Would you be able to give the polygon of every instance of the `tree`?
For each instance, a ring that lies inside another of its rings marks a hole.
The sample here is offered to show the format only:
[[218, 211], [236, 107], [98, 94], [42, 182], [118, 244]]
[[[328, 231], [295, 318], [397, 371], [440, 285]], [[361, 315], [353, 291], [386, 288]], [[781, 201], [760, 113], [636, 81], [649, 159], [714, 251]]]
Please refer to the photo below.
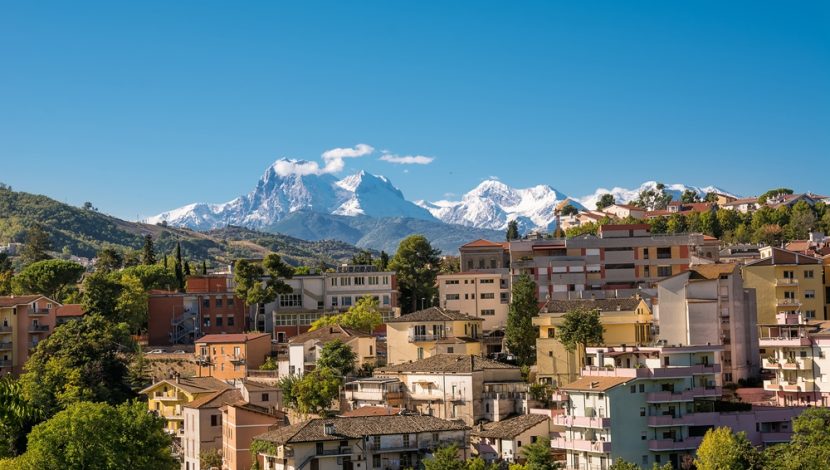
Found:
[[620, 457], [618, 458], [610, 465], [609, 470], [640, 470], [640, 466], [638, 465], [624, 460]]
[[277, 383], [277, 386], [281, 393], [282, 401], [284, 407], [296, 410], [298, 409], [298, 403], [296, 391], [297, 391], [297, 384], [301, 381], [301, 376], [293, 373], [291, 374], [280, 377]]
[[142, 251], [142, 264], [150, 266], [156, 264], [156, 257], [154, 245], [153, 238], [151, 234], [144, 235], [144, 243]]
[[145, 291], [156, 289], [166, 290], [170, 290], [175, 286], [177, 281], [174, 274], [160, 265], [141, 265], [137, 266], [125, 268], [121, 271], [121, 277], [132, 276], [138, 278]]
[[14, 272], [12, 264], [7, 253], [0, 253], [0, 296], [9, 295], [12, 291], [13, 284], [12, 283]]
[[441, 260], [439, 272], [441, 274], [452, 274], [460, 272], [461, 269], [460, 264], [460, 257], [456, 256], [443, 256]]
[[525, 467], [528, 470], [553, 470], [561, 467], [555, 462], [551, 453], [550, 439], [542, 435], [536, 442], [527, 445], [522, 448], [521, 453], [526, 460]]
[[95, 314], [99, 314], [107, 318], [113, 319], [117, 317], [118, 311], [118, 300], [124, 288], [117, 276], [102, 272], [97, 272], [86, 276], [83, 283], [82, 289], [83, 293], [82, 298], [82, 304], [85, 312]]
[[706, 193], [704, 198], [704, 202], [715, 203], [719, 200], [718, 199], [719, 194], [715, 192], [711, 191]]
[[648, 220], [650, 227], [650, 232], [653, 234], [663, 234], [667, 233], [668, 227], [667, 218], [663, 216], [658, 216], [652, 218]]
[[685, 233], [688, 229], [688, 227], [686, 219], [683, 215], [675, 213], [669, 216], [666, 227], [666, 232], [670, 234]]
[[0, 458], [17, 455], [22, 452], [25, 447], [25, 436], [37, 418], [37, 411], [23, 398], [20, 384], [9, 376], [5, 376], [0, 379]]
[[538, 330], [532, 323], [532, 318], [538, 316], [539, 308], [536, 296], [536, 284], [528, 275], [522, 274], [514, 284], [512, 291], [512, 298], [509, 308], [505, 331], [505, 344], [508, 350], [517, 356], [519, 365], [530, 365], [535, 363], [536, 357], [536, 339], [538, 335]]
[[777, 445], [766, 449], [764, 454], [768, 468], [787, 470], [801, 469], [806, 470], [817, 470], [826, 468], [826, 463], [830, 461], [830, 409], [821, 407], [805, 409], [798, 417], [793, 420], [793, 433], [789, 443]]
[[758, 203], [762, 205], [765, 204], [768, 199], [778, 196], [783, 195], [790, 195], [794, 193], [793, 189], [782, 187], [781, 188], [777, 188], [769, 190], [762, 194], [758, 199]]
[[596, 209], [601, 211], [610, 206], [616, 204], [616, 201], [613, 195], [607, 193], [601, 195], [598, 200], [596, 204]]
[[113, 404], [120, 403], [135, 396], [127, 383], [128, 369], [135, 347], [127, 325], [123, 323], [114, 323], [95, 313], [85, 315], [81, 320], [68, 322], [56, 328], [51, 336], [40, 342], [26, 364], [26, 372], [19, 378], [24, 398], [46, 419], [69, 405], [81, 401], [98, 401]]
[[199, 456], [200, 462], [200, 468], [207, 470], [216, 469], [221, 469], [223, 463], [222, 459], [222, 455], [218, 449], [215, 448], [201, 451]]
[[107, 272], [118, 270], [123, 266], [124, 260], [123, 256], [116, 250], [112, 248], [106, 248], [99, 250], [97, 256], [97, 260], [95, 264], [96, 270]]
[[310, 332], [323, 327], [336, 325], [360, 331], [367, 334], [371, 334], [377, 326], [383, 323], [383, 319], [379, 309], [379, 302], [373, 297], [368, 295], [359, 299], [354, 306], [350, 307], [348, 311], [341, 314], [324, 316], [313, 322], [309, 330]]
[[184, 273], [185, 277], [188, 277], [192, 275], [190, 262], [187, 259], [184, 264]]
[[453, 444], [438, 448], [431, 457], [423, 461], [424, 470], [466, 470], [467, 466], [464, 461], [458, 457], [459, 449], [457, 445]]
[[506, 235], [506, 240], [509, 241], [516, 240], [520, 238], [518, 223], [516, 220], [510, 220], [508, 223]]
[[182, 259], [182, 255], [181, 246], [180, 242], [177, 242], [174, 255], [174, 272], [177, 282], [177, 288], [182, 290], [185, 286], [185, 278], [184, 267]]
[[397, 272], [397, 277], [400, 294], [400, 305], [407, 313], [417, 310], [419, 299], [423, 303], [428, 300], [431, 305], [433, 299], [437, 296], [436, 281], [440, 263], [439, 255], [441, 250], [434, 249], [426, 238], [422, 235], [411, 235], [400, 242], [398, 250], [390, 263], [390, 268]]
[[147, 326], [148, 320], [148, 296], [142, 285], [140, 279], [131, 275], [123, 275], [120, 282], [122, 288], [116, 304], [117, 320], [127, 323], [132, 331], [138, 333]]
[[389, 255], [385, 251], [381, 251], [379, 258], [376, 262], [376, 265], [380, 271], [387, 271], [390, 260]]
[[147, 412], [146, 405], [139, 402], [125, 403], [114, 407], [105, 403], [88, 403], [82, 402], [71, 405], [48, 420], [34, 427], [29, 436], [27, 452], [15, 460], [16, 467], [22, 470], [50, 468], [81, 468], [91, 470], [138, 470], [173, 469], [178, 468], [178, 464], [170, 453], [171, 437], [164, 431], [165, 419]]
[[700, 202], [700, 198], [698, 194], [695, 190], [691, 189], [685, 189], [681, 195], [681, 203], [695, 203]]
[[599, 310], [591, 310], [578, 309], [567, 312], [563, 317], [563, 322], [559, 329], [559, 340], [568, 351], [573, 351], [579, 347], [579, 352], [584, 360], [586, 346], [591, 345], [598, 345], [603, 343], [603, 335], [604, 329], [601, 323]]
[[561, 215], [566, 216], [575, 215], [579, 213], [579, 210], [574, 206], [570, 204], [566, 204], [561, 210]]
[[24, 264], [29, 264], [39, 261], [46, 260], [51, 258], [47, 252], [52, 250], [52, 245], [49, 236], [39, 224], [34, 224], [27, 232], [24, 242], [24, 246], [20, 256]]
[[208, 274], [208, 270], [207, 263], [204, 259], [202, 262], [201, 274], [204, 276], [205, 276]]
[[320, 368], [327, 368], [337, 372], [341, 376], [347, 376], [355, 371], [355, 363], [357, 359], [357, 355], [352, 348], [338, 339], [325, 343], [321, 351], [315, 367]]
[[330, 408], [334, 400], [339, 397], [342, 380], [337, 371], [329, 368], [316, 368], [311, 372], [306, 374], [298, 381], [294, 385], [292, 395], [296, 397], [296, 410], [301, 413], [308, 414], [319, 414]]
[[293, 268], [283, 262], [278, 254], [270, 253], [265, 258], [261, 264], [253, 263], [246, 260], [237, 261], [234, 271], [234, 280], [236, 284], [235, 293], [249, 306], [272, 302], [281, 294], [289, 294], [294, 290], [282, 280], [292, 278], [294, 272]]
[[761, 469], [759, 452], [751, 445], [743, 432], [735, 434], [727, 427], [721, 427], [708, 430], [697, 450], [697, 456], [694, 461], [698, 470], [748, 470]]
[[351, 261], [353, 265], [374, 265], [374, 260], [371, 251], [367, 250], [360, 250], [357, 254], [353, 255], [352, 259]]
[[784, 229], [787, 239], [791, 240], [802, 239], [808, 239], [809, 233], [815, 229], [817, 220], [812, 208], [804, 201], [798, 201], [792, 208], [790, 213], [789, 220]]
[[664, 210], [672, 200], [671, 194], [665, 191], [665, 185], [662, 183], [657, 183], [653, 189], [645, 189], [640, 192], [637, 199], [632, 203], [637, 206], [649, 210]]
[[497, 470], [498, 466], [496, 463], [488, 464], [479, 456], [474, 457], [466, 460], [466, 470]]
[[83, 266], [74, 262], [57, 259], [52, 259], [34, 262], [28, 265], [13, 279], [14, 290], [19, 293], [40, 294], [57, 301], [62, 302], [70, 287], [74, 287], [77, 283], [85, 270]]

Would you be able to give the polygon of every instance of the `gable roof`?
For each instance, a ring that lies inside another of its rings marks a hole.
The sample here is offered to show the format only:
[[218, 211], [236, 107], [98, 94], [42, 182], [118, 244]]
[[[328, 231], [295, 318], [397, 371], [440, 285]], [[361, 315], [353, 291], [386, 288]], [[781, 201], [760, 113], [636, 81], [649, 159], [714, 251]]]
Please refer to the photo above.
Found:
[[590, 310], [599, 309], [602, 311], [631, 311], [636, 309], [640, 302], [640, 299], [635, 297], [630, 297], [626, 298], [600, 299], [577, 299], [563, 300], [551, 299], [547, 304], [547, 313], [563, 313], [578, 309]]
[[478, 239], [471, 242], [465, 244], [460, 247], [463, 248], [494, 248], [498, 247], [500, 248], [504, 248], [505, 243], [498, 242], [494, 242], [489, 240], [483, 239]]
[[350, 417], [373, 416], [392, 416], [401, 414], [403, 412], [403, 408], [384, 406], [365, 406], [341, 413], [340, 417]]
[[409, 372], [456, 373], [470, 373], [476, 371], [481, 371], [487, 369], [520, 369], [516, 366], [506, 364], [477, 356], [461, 354], [438, 354], [427, 358], [413, 362], [387, 366], [376, 369], [376, 372], [398, 373]]
[[482, 425], [480, 430], [473, 430], [472, 435], [485, 438], [506, 439], [512, 439], [535, 426], [546, 421], [550, 421], [550, 417], [539, 414], [526, 414], [517, 416], [504, 420], [486, 423]]
[[67, 304], [59, 306], [55, 309], [55, 313], [57, 317], [76, 317], [83, 316], [85, 313], [81, 304]]
[[420, 322], [431, 321], [483, 321], [483, 319], [471, 316], [457, 311], [449, 310], [439, 307], [431, 307], [421, 310], [387, 320], [386, 323]]
[[216, 334], [206, 335], [196, 340], [195, 343], [243, 343], [251, 340], [258, 339], [264, 336], [270, 337], [270, 333], [243, 333], [241, 334]]
[[172, 387], [178, 388], [191, 394], [200, 393], [209, 393], [233, 388], [230, 385], [218, 379], [211, 377], [180, 377], [178, 380], [174, 379], [165, 379], [155, 383], [144, 389], [140, 393], [144, 394], [148, 393], [159, 385], [164, 383]]
[[562, 390], [566, 390], [599, 392], [604, 392], [616, 386], [635, 379], [631, 377], [609, 377], [588, 376], [584, 377], [581, 377], [575, 381], [561, 387]]
[[[395, 416], [369, 416], [330, 418], [325, 419], [319, 418], [287, 426], [256, 436], [255, 440], [271, 442], [278, 445], [293, 443], [328, 441], [337, 441], [345, 439], [361, 439], [368, 436], [397, 434], [465, 430], [470, 428], [460, 421], [450, 421], [431, 416], [407, 415], [397, 415]], [[326, 424], [333, 425], [333, 434], [325, 434]]]
[[759, 266], [782, 265], [794, 264], [798, 265], [819, 264], [823, 263], [821, 259], [803, 254], [775, 247], [771, 247], [771, 256], [746, 263], [746, 266]]
[[704, 264], [691, 266], [689, 269], [690, 279], [703, 279], [710, 280], [719, 279], [721, 275], [727, 275], [731, 274], [735, 271], [737, 264], [735, 263], [714, 263], [710, 264]]
[[242, 395], [240, 391], [236, 389], [227, 389], [218, 391], [195, 398], [194, 400], [184, 405], [184, 407], [198, 409], [219, 408], [227, 404], [235, 402], [242, 399]]
[[338, 339], [345, 343], [359, 337], [371, 337], [371, 335], [351, 329], [343, 327], [339, 325], [322, 327], [293, 337], [288, 340], [289, 344], [297, 344], [312, 340], [317, 340], [321, 342], [326, 342], [333, 341]]
[[0, 307], [16, 307], [14, 306], [29, 304], [33, 302], [42, 298], [49, 300], [52, 300], [42, 295], [12, 295], [10, 296], [4, 296], [0, 297]]

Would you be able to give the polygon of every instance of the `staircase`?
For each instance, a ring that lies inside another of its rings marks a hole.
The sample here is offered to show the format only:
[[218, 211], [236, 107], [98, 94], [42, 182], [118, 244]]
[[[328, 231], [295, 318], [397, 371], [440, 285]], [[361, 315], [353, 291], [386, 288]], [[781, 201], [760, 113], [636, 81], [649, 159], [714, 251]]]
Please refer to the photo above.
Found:
[[197, 312], [189, 311], [185, 311], [182, 315], [175, 317], [171, 320], [171, 326], [170, 339], [173, 344], [181, 343], [185, 340], [189, 340], [190, 336], [194, 331], [195, 325], [195, 321], [197, 321]]

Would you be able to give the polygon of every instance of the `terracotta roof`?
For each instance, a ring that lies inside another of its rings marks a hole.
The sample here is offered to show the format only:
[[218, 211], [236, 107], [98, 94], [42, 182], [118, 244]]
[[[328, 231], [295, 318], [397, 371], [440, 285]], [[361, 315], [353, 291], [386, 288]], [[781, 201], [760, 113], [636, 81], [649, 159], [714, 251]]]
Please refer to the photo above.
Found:
[[365, 406], [359, 408], [341, 413], [340, 417], [352, 417], [375, 416], [392, 416], [402, 414], [403, 408], [390, 407], [384, 406]]
[[745, 204], [753, 203], [757, 203], [758, 198], [756, 197], [749, 197], [745, 198], [741, 198], [722, 204], [722, 206], [740, 205]]
[[345, 343], [357, 337], [371, 337], [371, 335], [337, 325], [324, 327], [295, 336], [289, 339], [289, 343], [294, 344], [301, 343], [312, 340], [317, 340], [321, 342], [327, 342], [339, 339]]
[[449, 310], [439, 307], [431, 307], [426, 309], [418, 311], [387, 320], [386, 323], [409, 322], [442, 321], [454, 321], [458, 320], [463, 321], [483, 321], [483, 319], [474, 317], [455, 311]]
[[240, 391], [236, 389], [227, 389], [204, 395], [196, 398], [183, 406], [196, 409], [219, 408], [227, 404], [235, 402], [242, 399], [242, 395]]
[[775, 247], [771, 247], [771, 257], [764, 258], [746, 263], [746, 266], [784, 265], [793, 264], [799, 265], [818, 264], [822, 263], [821, 259], [803, 254]]
[[241, 334], [213, 334], [204, 336], [196, 340], [196, 343], [242, 343], [265, 336], [270, 337], [270, 334], [266, 333], [245, 333]]
[[640, 229], [650, 230], [650, 224], [607, 224], [599, 227], [599, 232], [606, 231], [631, 230], [642, 230]]
[[165, 379], [155, 383], [139, 392], [143, 394], [147, 393], [161, 383], [165, 383], [169, 385], [183, 390], [189, 393], [209, 393], [233, 388], [228, 384], [213, 377], [180, 377], [177, 383], [176, 379]]
[[691, 266], [689, 269], [690, 275], [690, 279], [704, 279], [711, 280], [720, 278], [721, 275], [727, 275], [731, 274], [735, 271], [737, 264], [735, 263], [714, 263], [712, 264], [704, 264]]
[[4, 296], [0, 297], [0, 307], [11, 307], [28, 304], [45, 297], [41, 295], [23, 295], [19, 296]]
[[385, 366], [374, 370], [378, 372], [395, 373], [414, 372], [455, 373], [470, 373], [476, 371], [481, 371], [487, 369], [520, 369], [516, 366], [502, 363], [481, 357], [477, 356], [460, 354], [438, 354], [428, 358], [409, 363]]
[[561, 387], [562, 390], [589, 391], [602, 392], [624, 383], [635, 379], [631, 377], [606, 377], [588, 376], [586, 377], [582, 377], [571, 383]]
[[[471, 434], [477, 436], [485, 438], [506, 439], [512, 439], [535, 426], [539, 424], [550, 420], [548, 416], [537, 414], [526, 414], [495, 422], [484, 423], [481, 430], [473, 430]], [[549, 431], [545, 431], [546, 436]]]
[[[469, 429], [463, 422], [443, 420], [432, 416], [400, 416], [368, 416], [319, 419], [314, 419], [274, 430], [255, 437], [254, 439], [281, 445], [292, 443], [330, 441], [337, 441], [347, 439], [361, 439], [366, 436], [447, 431], [457, 431]], [[326, 434], [325, 428], [326, 424], [333, 425], [333, 434]]]
[[67, 304], [59, 306], [55, 309], [55, 313], [57, 317], [76, 317], [83, 316], [85, 313], [81, 304]]
[[483, 239], [479, 239], [474, 241], [473, 241], [461, 246], [461, 248], [466, 248], [489, 247], [493, 248], [498, 247], [504, 247], [504, 243], [500, 242], [494, 242], [489, 240]]
[[582, 299], [560, 300], [553, 299], [548, 302], [546, 310], [550, 313], [563, 313], [578, 309], [590, 310], [599, 309], [603, 311], [631, 311], [636, 309], [640, 302], [640, 298], [628, 297], [626, 298], [604, 299]]

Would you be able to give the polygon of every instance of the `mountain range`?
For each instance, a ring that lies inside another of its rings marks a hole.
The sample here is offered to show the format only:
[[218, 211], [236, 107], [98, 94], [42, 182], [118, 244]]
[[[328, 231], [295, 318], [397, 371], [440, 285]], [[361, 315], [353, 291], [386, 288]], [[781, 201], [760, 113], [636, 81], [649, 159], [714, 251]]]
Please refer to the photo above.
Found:
[[[233, 225], [269, 232], [277, 232], [309, 240], [337, 239], [360, 246], [394, 252], [400, 239], [412, 233], [422, 233], [445, 252], [454, 253], [463, 242], [477, 238], [501, 238], [509, 221], [516, 220], [522, 232], [537, 229], [550, 231], [555, 228], [555, 207], [565, 200], [579, 209], [594, 209], [601, 194], [611, 193], [620, 204], [634, 201], [642, 190], [656, 189], [657, 181], [648, 181], [633, 189], [615, 187], [611, 189], [599, 188], [587, 196], [569, 196], [548, 185], [539, 185], [527, 188], [513, 188], [497, 179], [487, 179], [457, 200], [410, 201], [385, 177], [361, 171], [340, 179], [330, 174], [280, 174], [278, 166], [288, 161], [281, 158], [266, 170], [252, 191], [228, 202], [219, 204], [195, 203], [151, 217], [146, 221], [152, 225], [161, 223], [198, 230], [208, 230]], [[664, 189], [676, 199], [686, 190], [692, 190], [702, 197], [709, 191], [730, 194], [713, 186], [701, 187], [679, 184], [667, 184]]]

